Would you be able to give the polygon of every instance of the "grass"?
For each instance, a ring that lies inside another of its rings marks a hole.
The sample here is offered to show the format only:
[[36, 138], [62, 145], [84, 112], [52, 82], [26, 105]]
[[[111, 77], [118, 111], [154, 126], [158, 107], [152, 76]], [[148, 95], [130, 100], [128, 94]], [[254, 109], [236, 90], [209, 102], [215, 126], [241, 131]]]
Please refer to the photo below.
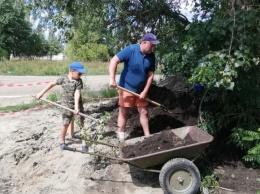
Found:
[[35, 101], [35, 102], [27, 104], [16, 105], [3, 107], [0, 107], [0, 111], [1, 113], [16, 112], [27, 110], [31, 108], [33, 108], [47, 103], [43, 102], [44, 101]]
[[[69, 69], [69, 64], [72, 62], [68, 60], [59, 61], [37, 60], [16, 60], [12, 61], [1, 61], [0, 64], [0, 75], [11, 75], [24, 76], [28, 75], [39, 76], [57, 76], [67, 74]], [[109, 62], [103, 62], [98, 61], [94, 62], [82, 62], [87, 71], [87, 75], [108, 75], [108, 72]], [[117, 74], [118, 74], [122, 71], [123, 65], [119, 65], [117, 70]]]

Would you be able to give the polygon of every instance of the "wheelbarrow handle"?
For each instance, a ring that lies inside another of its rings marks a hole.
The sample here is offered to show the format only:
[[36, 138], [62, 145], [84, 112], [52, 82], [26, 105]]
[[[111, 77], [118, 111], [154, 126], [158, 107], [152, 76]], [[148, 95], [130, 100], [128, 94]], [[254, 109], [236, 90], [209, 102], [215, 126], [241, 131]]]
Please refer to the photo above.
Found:
[[[64, 109], [68, 110], [72, 112], [73, 112], [75, 111], [71, 109], [67, 107], [66, 107], [54, 102], [50, 101], [46, 99], [41, 99], [43, 98], [39, 99], [49, 103]], [[96, 121], [98, 120], [94, 118], [85, 114], [79, 112], [78, 114], [82, 116], [92, 120]], [[35, 97], [34, 95], [33, 97]]]
[[[167, 110], [167, 108], [157, 102], [154, 101], [149, 99], [150, 98], [144, 98], [145, 101], [146, 99], [146, 101], [151, 103], [157, 106], [162, 107], [162, 108]], [[140, 95], [136, 93], [126, 89], [122, 87], [117, 85], [117, 88], [125, 91], [137, 97], [140, 97]]]

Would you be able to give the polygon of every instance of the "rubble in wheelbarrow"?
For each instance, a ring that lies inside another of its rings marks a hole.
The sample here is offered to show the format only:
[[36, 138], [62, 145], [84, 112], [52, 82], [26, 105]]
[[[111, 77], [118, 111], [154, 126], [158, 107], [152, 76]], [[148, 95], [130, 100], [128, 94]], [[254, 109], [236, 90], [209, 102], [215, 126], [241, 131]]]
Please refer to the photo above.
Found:
[[194, 142], [190, 137], [189, 135], [184, 138], [186, 139], [182, 139], [175, 135], [172, 131], [168, 130], [166, 130], [159, 133], [155, 134], [148, 137], [141, 141], [137, 142], [134, 144], [128, 144], [122, 147], [121, 150], [123, 154], [124, 158], [135, 158], [135, 157], [147, 155], [153, 153], [160, 152], [166, 150], [191, 144]]

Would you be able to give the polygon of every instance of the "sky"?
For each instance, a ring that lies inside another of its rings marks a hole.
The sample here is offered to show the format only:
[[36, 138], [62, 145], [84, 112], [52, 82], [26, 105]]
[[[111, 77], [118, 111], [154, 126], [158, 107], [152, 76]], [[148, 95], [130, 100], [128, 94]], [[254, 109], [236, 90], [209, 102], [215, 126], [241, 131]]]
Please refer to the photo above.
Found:
[[185, 15], [190, 22], [192, 21], [193, 13], [192, 14], [192, 9], [194, 5], [194, 1], [190, 0], [188, 0], [188, 4], [184, 3], [184, 2], [183, 0], [179, 1], [181, 2], [181, 8], [180, 10], [183, 15]]

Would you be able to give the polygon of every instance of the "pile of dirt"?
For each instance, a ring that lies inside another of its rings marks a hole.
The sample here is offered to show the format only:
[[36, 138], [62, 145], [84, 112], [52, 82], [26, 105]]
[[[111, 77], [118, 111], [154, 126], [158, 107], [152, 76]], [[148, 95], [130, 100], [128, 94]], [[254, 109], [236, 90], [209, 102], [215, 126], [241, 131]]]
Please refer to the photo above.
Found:
[[[199, 102], [197, 93], [189, 89], [190, 87], [188, 83], [187, 79], [179, 76], [173, 76], [160, 81], [158, 84], [152, 84], [148, 94], [148, 98], [158, 103], [167, 108], [167, 110], [161, 107], [156, 106], [150, 103], [148, 108], [149, 114], [149, 119], [150, 133], [152, 134], [160, 132], [166, 130], [178, 128], [186, 126], [192, 126], [197, 124], [198, 116], [198, 112]], [[139, 120], [139, 114], [136, 107], [132, 107], [129, 112], [126, 125], [127, 125], [126, 131], [127, 135], [127, 139], [143, 136], [143, 130]], [[106, 125], [113, 130], [117, 130], [118, 107], [117, 105], [118, 99], [114, 99], [107, 107], [116, 107], [113, 110], [109, 109], [111, 114], [111, 118], [106, 122]], [[102, 106], [102, 110], [105, 111], [109, 108], [104, 109]]]

